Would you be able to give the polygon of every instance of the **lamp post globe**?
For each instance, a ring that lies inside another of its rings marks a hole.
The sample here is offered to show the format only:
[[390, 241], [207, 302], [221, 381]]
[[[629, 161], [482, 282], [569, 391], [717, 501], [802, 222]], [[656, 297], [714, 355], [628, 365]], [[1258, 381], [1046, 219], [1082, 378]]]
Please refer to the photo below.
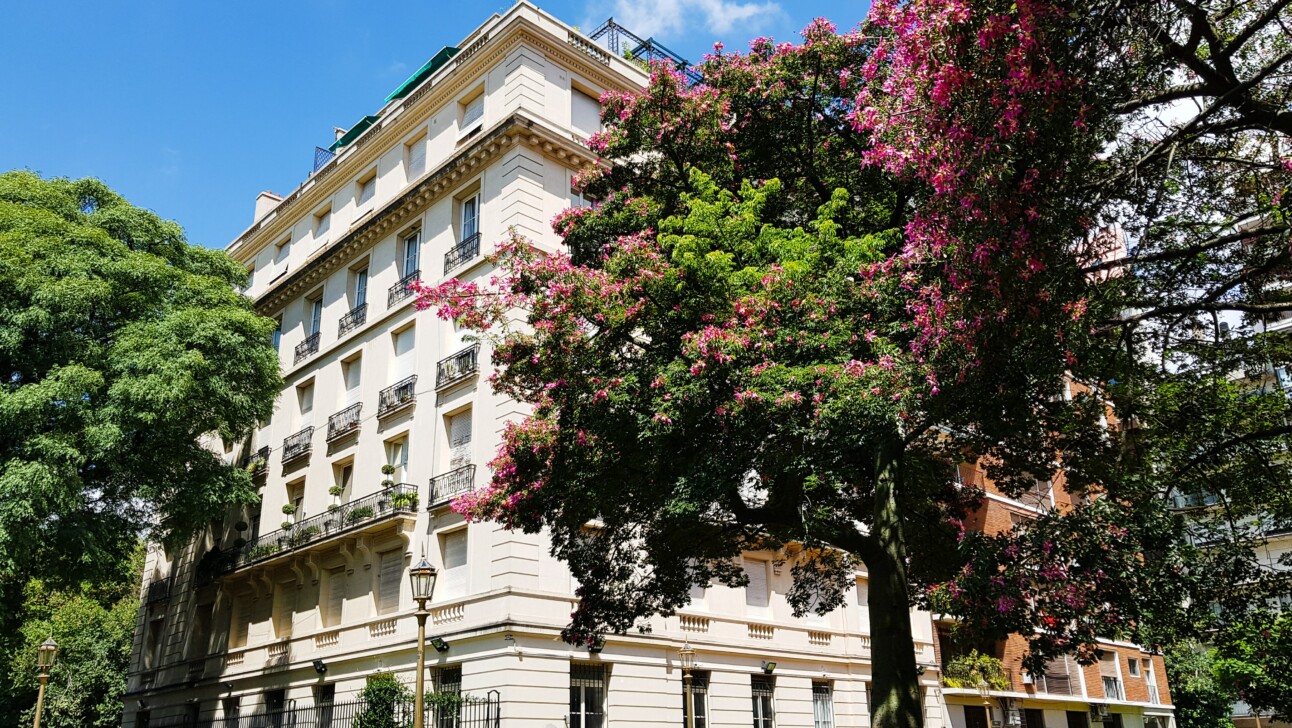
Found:
[[410, 569], [409, 573], [413, 597], [421, 605], [432, 598], [438, 575], [437, 571], [427, 560], [424, 554], [418, 563]]
[[43, 702], [46, 685], [49, 679], [49, 674], [56, 658], [59, 648], [56, 642], [50, 637], [38, 646], [37, 653], [37, 665], [39, 689], [33, 724], [33, 728], [40, 728], [43, 709]]

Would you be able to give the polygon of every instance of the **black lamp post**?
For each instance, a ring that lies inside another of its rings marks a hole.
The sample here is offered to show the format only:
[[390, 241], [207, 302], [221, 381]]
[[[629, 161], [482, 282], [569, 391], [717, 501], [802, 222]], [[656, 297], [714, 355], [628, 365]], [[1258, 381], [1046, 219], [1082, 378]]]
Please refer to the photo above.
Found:
[[686, 728], [695, 728], [695, 720], [693, 698], [692, 675], [691, 673], [695, 665], [695, 651], [689, 644], [689, 639], [679, 651], [679, 655], [683, 677], [684, 686], [685, 720]]
[[415, 692], [415, 705], [414, 728], [424, 728], [424, 694], [425, 672], [425, 626], [428, 613], [425, 605], [432, 597], [438, 574], [435, 568], [431, 566], [424, 554], [418, 564], [411, 568], [409, 573], [413, 596], [419, 606], [416, 615], [418, 626], [418, 662]]
[[37, 664], [39, 688], [34, 720], [33, 728], [40, 728], [45, 690], [49, 677], [50, 670], [54, 663], [59, 649], [57, 644], [51, 637], [46, 640], [38, 647]]

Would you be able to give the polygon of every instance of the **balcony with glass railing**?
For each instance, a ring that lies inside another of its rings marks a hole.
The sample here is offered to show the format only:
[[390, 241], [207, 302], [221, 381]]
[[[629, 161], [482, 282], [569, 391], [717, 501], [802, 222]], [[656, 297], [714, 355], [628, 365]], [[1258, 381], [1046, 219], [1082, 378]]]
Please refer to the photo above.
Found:
[[324, 513], [300, 520], [290, 527], [261, 535], [226, 554], [227, 571], [232, 571], [306, 550], [341, 535], [381, 529], [394, 519], [414, 519], [418, 506], [418, 488], [415, 484], [399, 483], [367, 496], [331, 507]]

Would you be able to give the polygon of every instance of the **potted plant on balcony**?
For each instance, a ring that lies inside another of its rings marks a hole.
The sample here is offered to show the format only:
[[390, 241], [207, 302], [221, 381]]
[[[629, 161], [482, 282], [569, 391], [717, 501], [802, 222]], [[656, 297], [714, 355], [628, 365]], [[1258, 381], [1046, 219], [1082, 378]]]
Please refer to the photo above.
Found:
[[390, 477], [397, 471], [394, 465], [388, 463], [381, 466], [381, 471], [384, 477], [381, 483], [382, 489], [391, 487], [395, 484], [393, 479]]
[[418, 506], [419, 498], [417, 492], [400, 492], [394, 494], [390, 500], [391, 507], [396, 510], [405, 509], [415, 510]]
[[347, 523], [352, 524], [372, 517], [375, 511], [372, 505], [365, 505], [351, 510], [346, 517]]

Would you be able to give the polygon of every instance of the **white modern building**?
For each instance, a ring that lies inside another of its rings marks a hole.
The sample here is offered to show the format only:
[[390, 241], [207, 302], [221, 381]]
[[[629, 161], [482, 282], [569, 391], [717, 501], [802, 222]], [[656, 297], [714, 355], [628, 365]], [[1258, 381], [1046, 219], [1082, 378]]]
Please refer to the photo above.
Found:
[[[571, 647], [558, 638], [575, 604], [568, 568], [550, 555], [546, 539], [466, 522], [446, 507], [450, 496], [484, 484], [503, 424], [524, 414], [523, 406], [493, 393], [486, 381], [491, 353], [433, 314], [414, 311], [407, 282], [488, 277], [484, 255], [513, 228], [544, 249], [560, 247], [549, 220], [580, 200], [571, 191], [571, 175], [596, 159], [581, 143], [599, 124], [598, 96], [605, 90], [641, 87], [647, 80], [642, 69], [523, 0], [434, 57], [372, 114], [338, 136], [307, 181], [286, 197], [262, 193], [252, 225], [227, 248], [253, 275], [248, 292], [262, 314], [277, 318], [284, 387], [274, 416], [246, 442], [224, 444], [224, 456], [253, 470], [263, 499], [258, 509], [214, 514], [209, 531], [181, 551], [149, 553], [126, 701], [125, 725], [350, 726], [349, 706], [372, 674], [391, 671], [411, 686], [416, 665], [416, 623], [407, 570], [424, 552], [440, 573], [427, 627], [437, 646], [428, 650], [429, 682], [436, 690], [487, 699], [487, 712], [448, 719], [454, 724], [552, 728], [683, 724], [683, 683], [678, 651], [687, 643], [698, 653], [693, 682], [698, 727], [867, 726], [870, 644], [864, 572], [846, 606], [825, 617], [794, 618], [784, 597], [791, 574], [771, 553], [746, 554], [749, 587], [704, 589], [676, 616], [656, 619], [651, 633], [608, 637], [599, 651]], [[943, 724], [930, 618], [916, 615], [918, 660], [925, 666], [928, 725]]]

